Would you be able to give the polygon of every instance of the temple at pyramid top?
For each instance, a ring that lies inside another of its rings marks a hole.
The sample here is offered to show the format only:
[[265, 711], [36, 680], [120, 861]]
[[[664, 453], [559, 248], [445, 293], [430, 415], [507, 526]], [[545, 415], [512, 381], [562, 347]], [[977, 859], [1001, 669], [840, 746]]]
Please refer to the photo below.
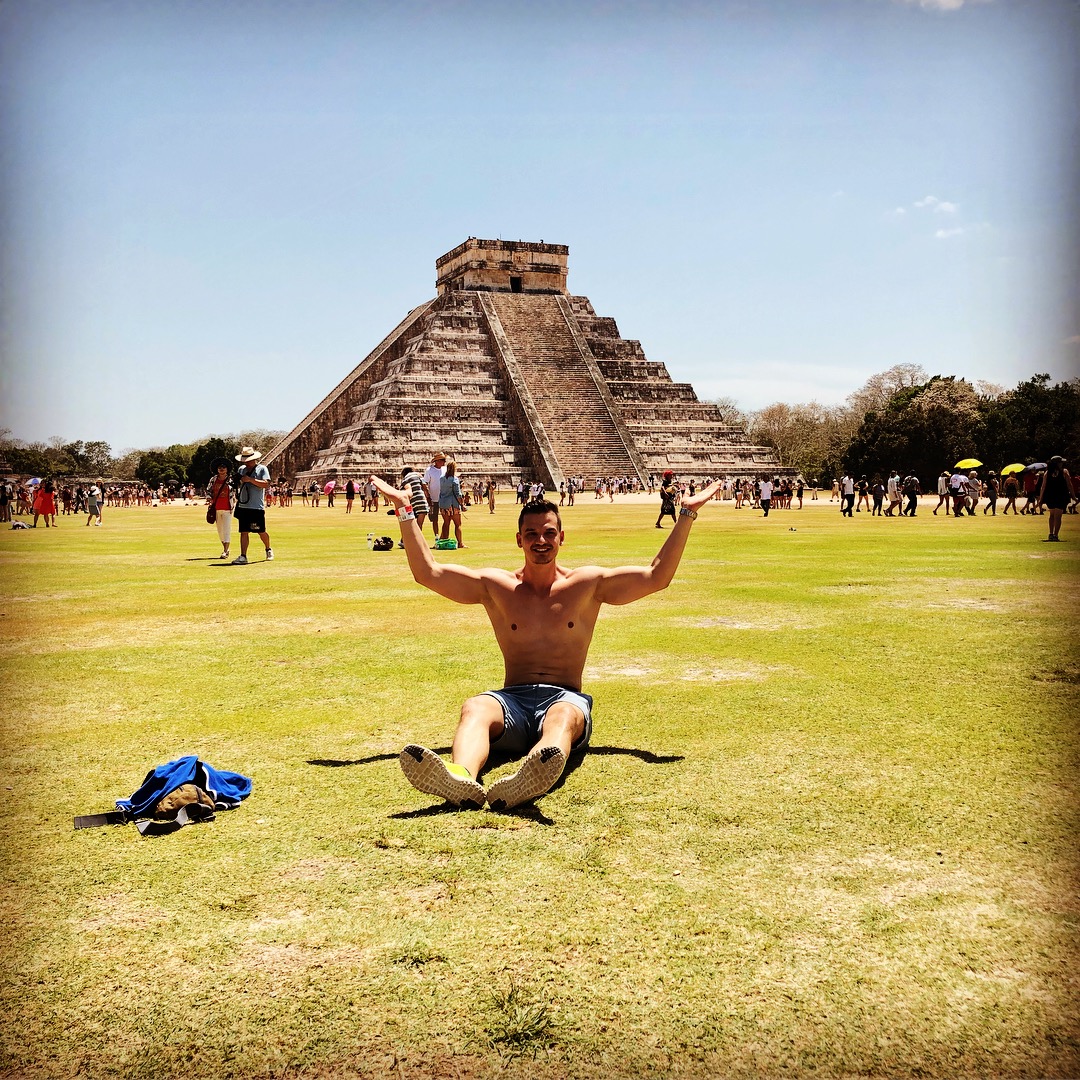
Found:
[[471, 237], [436, 260], [438, 296], [455, 289], [522, 293], [567, 294], [568, 246], [520, 241], [486, 240]]
[[747, 477], [785, 473], [771, 448], [753, 445], [743, 429], [727, 422], [717, 405], [699, 401], [690, 384], [673, 382], [664, 364], [648, 360], [639, 341], [622, 338], [614, 319], [598, 316], [587, 297], [570, 295], [567, 288], [568, 247], [563, 245], [470, 238], [436, 260], [437, 295], [414, 308], [264, 459], [274, 475], [305, 484], [363, 478], [373, 473], [397, 480], [403, 466], [423, 468], [436, 450], [454, 457], [466, 482], [491, 477], [502, 485], [539, 479], [551, 491], [566, 478], [637, 477], [641, 482], [670, 468], [683, 477]]

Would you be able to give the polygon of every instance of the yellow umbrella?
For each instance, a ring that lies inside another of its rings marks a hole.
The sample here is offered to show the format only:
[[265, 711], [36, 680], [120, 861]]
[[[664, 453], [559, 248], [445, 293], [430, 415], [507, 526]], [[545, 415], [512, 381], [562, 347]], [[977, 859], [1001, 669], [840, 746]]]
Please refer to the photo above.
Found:
[[1014, 464], [1011, 464], [1001, 469], [1001, 475], [1006, 476], [1015, 473], [1020, 473], [1024, 471], [1025, 465], [1018, 463]]
[[954, 468], [959, 469], [973, 469], [981, 466], [982, 462], [973, 458], [965, 458], [955, 464]]

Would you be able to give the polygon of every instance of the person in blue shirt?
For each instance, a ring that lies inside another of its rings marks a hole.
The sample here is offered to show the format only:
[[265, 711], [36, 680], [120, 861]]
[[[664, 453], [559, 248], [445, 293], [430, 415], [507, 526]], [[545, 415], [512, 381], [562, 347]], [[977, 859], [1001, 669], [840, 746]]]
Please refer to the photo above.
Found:
[[234, 514], [240, 536], [241, 553], [230, 565], [244, 565], [248, 563], [247, 553], [251, 532], [258, 533], [263, 543], [268, 561], [274, 558], [265, 523], [265, 489], [270, 486], [271, 478], [267, 467], [258, 462], [263, 454], [250, 446], [244, 446], [235, 459], [242, 464], [237, 471], [237, 493]]

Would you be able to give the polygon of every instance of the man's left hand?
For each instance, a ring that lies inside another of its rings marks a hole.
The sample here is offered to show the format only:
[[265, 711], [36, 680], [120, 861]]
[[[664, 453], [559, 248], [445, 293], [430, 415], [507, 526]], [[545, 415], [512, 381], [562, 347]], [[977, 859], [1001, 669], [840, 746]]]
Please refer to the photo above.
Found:
[[713, 498], [722, 485], [722, 479], [718, 479], [692, 496], [688, 494], [682, 496], [680, 503], [681, 507], [691, 510], [696, 510], [700, 507], [705, 505], [709, 500]]

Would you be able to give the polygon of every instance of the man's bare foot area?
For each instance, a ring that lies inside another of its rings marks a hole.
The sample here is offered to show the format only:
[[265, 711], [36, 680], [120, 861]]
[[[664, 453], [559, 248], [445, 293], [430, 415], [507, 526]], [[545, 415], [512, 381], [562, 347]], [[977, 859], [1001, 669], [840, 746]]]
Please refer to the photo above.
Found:
[[489, 805], [496, 810], [509, 809], [543, 795], [557, 782], [565, 767], [566, 759], [561, 749], [555, 746], [535, 747], [527, 756], [518, 772], [493, 784], [487, 794]]
[[479, 810], [484, 804], [486, 797], [483, 787], [468, 775], [455, 775], [441, 758], [431, 750], [415, 744], [409, 744], [402, 751], [399, 757], [400, 766], [411, 785], [421, 792], [441, 798], [457, 806]]

